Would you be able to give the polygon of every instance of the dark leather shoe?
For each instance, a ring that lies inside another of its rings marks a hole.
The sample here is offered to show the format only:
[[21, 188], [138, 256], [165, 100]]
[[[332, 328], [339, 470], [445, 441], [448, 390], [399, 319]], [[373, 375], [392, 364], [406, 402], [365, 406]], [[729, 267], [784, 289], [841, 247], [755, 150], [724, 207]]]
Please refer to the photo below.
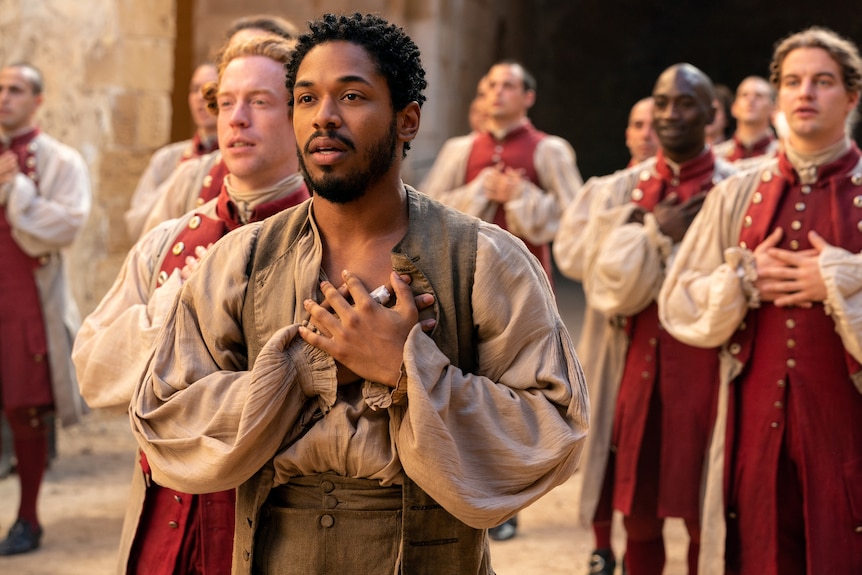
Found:
[[598, 549], [593, 551], [589, 566], [590, 567], [589, 574], [592, 575], [613, 575], [616, 567], [616, 562], [611, 550], [609, 549]]
[[495, 527], [488, 529], [490, 538], [496, 541], [503, 541], [515, 537], [517, 530], [517, 514], [505, 522]]
[[0, 556], [5, 556], [26, 553], [34, 550], [39, 547], [42, 534], [42, 529], [38, 527], [34, 527], [26, 520], [18, 519], [11, 528], [6, 539], [0, 542]]

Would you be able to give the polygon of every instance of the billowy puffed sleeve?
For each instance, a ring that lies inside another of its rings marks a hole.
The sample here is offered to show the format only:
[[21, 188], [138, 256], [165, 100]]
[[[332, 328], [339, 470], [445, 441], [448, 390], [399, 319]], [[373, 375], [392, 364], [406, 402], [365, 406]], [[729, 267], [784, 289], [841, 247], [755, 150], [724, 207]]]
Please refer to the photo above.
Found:
[[448, 139], [443, 145], [430, 170], [418, 188], [423, 193], [459, 211], [489, 221], [493, 216], [495, 208], [485, 195], [483, 184], [486, 175], [491, 168], [486, 168], [470, 182], [465, 184], [467, 164], [475, 138], [475, 133]]
[[159, 253], [177, 232], [177, 220], [171, 220], [153, 229], [132, 247], [115, 282], [94, 311], [86, 317], [76, 336], [71, 357], [75, 365], [80, 391], [90, 407], [128, 407], [135, 387], [140, 379], [151, 353], [152, 344], [182, 283], [177, 269], [167, 281], [152, 293]]
[[577, 164], [574, 150], [568, 142], [561, 138], [548, 135], [538, 143], [534, 153], [534, 164], [539, 181], [538, 186], [527, 180], [524, 181], [521, 195], [505, 204], [506, 220], [509, 231], [517, 236], [537, 245], [545, 244], [551, 242], [557, 232], [562, 212], [575, 198], [583, 183]]
[[589, 403], [583, 375], [570, 338], [559, 315], [545, 274], [523, 245], [495, 226], [481, 225], [479, 236], [476, 271], [472, 300], [478, 339], [478, 366], [475, 373], [465, 373], [453, 365], [418, 325], [410, 332], [403, 359], [407, 377], [407, 405], [390, 407], [393, 435], [405, 473], [453, 515], [475, 528], [493, 527], [568, 479], [577, 467], [589, 424]]
[[140, 177], [130, 202], [129, 208], [124, 214], [128, 238], [134, 241], [141, 237], [144, 223], [160, 196], [159, 186], [168, 179], [179, 164], [185, 151], [192, 145], [190, 139], [185, 141], [167, 145], [157, 150], [151, 158], [146, 168]]
[[[241, 320], [248, 278], [245, 272], [260, 227], [249, 223], [212, 247], [201, 267], [186, 281], [160, 333], [146, 373], [135, 391], [129, 411], [133, 433], [151, 465], [155, 482], [187, 493], [205, 493], [238, 487], [273, 457], [300, 425], [309, 398], [335, 403], [336, 367], [331, 357], [305, 343], [297, 334], [299, 324], [288, 325], [276, 331], [263, 347], [250, 371]], [[316, 273], [308, 276], [317, 281]]]
[[41, 134], [37, 139], [39, 143], [36, 158], [39, 181], [38, 189], [27, 176], [20, 173], [16, 175], [7, 199], [6, 215], [12, 229], [13, 238], [24, 252], [34, 257], [57, 251], [71, 244], [86, 221], [91, 207], [91, 191], [88, 171], [83, 159], [76, 151]]
[[637, 205], [630, 201], [630, 193], [634, 186], [634, 173], [625, 172], [601, 182], [601, 189], [596, 191], [594, 200], [589, 210], [590, 218], [588, 227], [584, 234], [586, 261], [583, 284], [586, 299], [590, 306], [608, 316], [630, 316], [642, 311], [655, 299], [664, 278], [664, 266], [672, 247], [670, 239], [662, 234], [653, 215], [646, 212], [643, 224], [628, 222]]
[[827, 298], [824, 303], [835, 321], [836, 329], [841, 338], [845, 348], [857, 361], [862, 362], [862, 254], [855, 254], [837, 247], [827, 247], [819, 256], [820, 269], [827, 288]]
[[729, 339], [745, 316], [750, 306], [757, 305], [757, 295], [752, 283], [756, 277], [752, 251], [739, 246], [739, 229], [750, 197], [757, 185], [759, 172], [755, 170], [724, 180], [708, 193], [703, 207], [694, 220], [679, 247], [658, 297], [659, 317], [665, 328], [677, 339], [690, 345], [708, 348], [720, 346]]
[[583, 281], [586, 259], [585, 251], [588, 243], [586, 232], [590, 218], [590, 207], [595, 197], [596, 190], [601, 188], [602, 177], [593, 177], [579, 190], [574, 200], [564, 210], [556, 236], [553, 243], [553, 253], [555, 262], [561, 273], [572, 280]]

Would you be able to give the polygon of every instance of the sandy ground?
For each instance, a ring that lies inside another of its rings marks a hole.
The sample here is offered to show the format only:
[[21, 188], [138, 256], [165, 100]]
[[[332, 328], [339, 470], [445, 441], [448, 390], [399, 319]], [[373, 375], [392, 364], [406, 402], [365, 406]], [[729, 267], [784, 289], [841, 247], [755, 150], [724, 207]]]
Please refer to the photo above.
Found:
[[[44, 531], [41, 548], [30, 554], [12, 557], [0, 557], [0, 575], [101, 575], [115, 572], [116, 554], [136, 449], [125, 413], [97, 411], [88, 416], [83, 424], [58, 431], [58, 455], [47, 472], [40, 497], [39, 509]], [[548, 494], [519, 515], [519, 534], [512, 540], [492, 543], [493, 564], [498, 575], [587, 575], [587, 565], [592, 547], [592, 532], [577, 523], [576, 515], [579, 473], [573, 478]], [[668, 560], [664, 575], [683, 575], [686, 535], [680, 522], [669, 521], [667, 525]], [[582, 297], [578, 287], [570, 282], [556, 281], [562, 315], [573, 334], [577, 334]], [[0, 533], [5, 533], [15, 518], [19, 490], [17, 475], [0, 480]], [[622, 551], [623, 541], [619, 536], [614, 543], [616, 550]]]

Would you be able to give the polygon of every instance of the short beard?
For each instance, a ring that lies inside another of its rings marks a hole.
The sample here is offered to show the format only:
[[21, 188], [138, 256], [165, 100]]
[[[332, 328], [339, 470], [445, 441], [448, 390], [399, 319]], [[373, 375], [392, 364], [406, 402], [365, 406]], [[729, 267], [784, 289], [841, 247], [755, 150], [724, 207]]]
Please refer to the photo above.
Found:
[[[330, 202], [340, 204], [346, 204], [363, 197], [371, 185], [379, 181], [391, 168], [395, 162], [397, 141], [397, 119], [393, 117], [387, 136], [379, 140], [366, 154], [367, 166], [365, 170], [354, 170], [340, 177], [333, 175], [331, 167], [327, 166], [322, 167], [323, 175], [315, 180], [308, 171], [298, 144], [297, 149], [300, 170], [307, 184], [314, 194]], [[356, 149], [352, 141], [329, 133], [328, 137], [337, 139], [344, 143], [351, 151]], [[309, 149], [306, 144], [306, 154]]]

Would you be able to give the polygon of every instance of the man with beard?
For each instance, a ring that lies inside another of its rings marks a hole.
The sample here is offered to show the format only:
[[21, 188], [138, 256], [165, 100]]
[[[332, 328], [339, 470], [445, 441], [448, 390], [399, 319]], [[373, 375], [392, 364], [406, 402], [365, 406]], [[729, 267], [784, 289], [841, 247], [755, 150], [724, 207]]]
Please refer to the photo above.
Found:
[[[294, 112], [294, 129], [302, 170], [313, 194], [310, 202], [234, 232], [215, 245], [179, 292], [130, 409], [134, 433], [150, 462], [156, 481], [189, 491], [238, 487], [233, 573], [292, 574], [348, 572], [372, 574], [492, 573], [486, 531], [568, 479], [576, 467], [587, 426], [587, 400], [581, 370], [543, 271], [521, 242], [498, 228], [452, 210], [403, 185], [399, 174], [405, 153], [418, 129], [425, 82], [418, 49], [403, 30], [373, 15], [326, 16], [309, 24], [286, 71]], [[413, 294], [433, 294], [434, 306], [418, 311]], [[367, 289], [390, 283], [390, 293], [373, 297]], [[427, 319], [436, 325], [429, 335], [421, 327]]]
[[[98, 306], [85, 320], [77, 336], [72, 355], [77, 371], [81, 392], [91, 407], [128, 407], [134, 389], [167, 312], [181, 286], [211, 244], [220, 240], [225, 234], [249, 222], [259, 221], [310, 197], [297, 168], [287, 91], [283, 84], [283, 68], [290, 58], [293, 42], [272, 35], [258, 35], [232, 45], [223, 53], [217, 82], [206, 86], [207, 103], [217, 122], [221, 153], [229, 170], [215, 199], [175, 220], [169, 220], [147, 233], [133, 246], [117, 279]], [[118, 573], [158, 575], [185, 574], [213, 575], [230, 572], [234, 516], [234, 490], [194, 495], [164, 487], [151, 477], [146, 457], [141, 456], [134, 470], [118, 560]]]
[[[423, 182], [421, 190], [432, 197], [463, 212], [497, 224], [523, 240], [529, 249], [541, 262], [549, 278], [552, 274], [550, 243], [556, 233], [563, 208], [572, 202], [583, 182], [576, 164], [575, 153], [570, 144], [560, 137], [549, 135], [535, 128], [526, 115], [536, 100], [536, 82], [532, 75], [518, 62], [507, 60], [494, 64], [485, 76], [485, 109], [487, 116], [483, 131], [472, 135], [472, 144], [448, 149], [435, 163]], [[515, 529], [504, 529], [503, 535], [512, 536]]]
[[[617, 173], [588, 182], [578, 200], [567, 209], [554, 245], [555, 260], [564, 275], [583, 282], [587, 308], [578, 353], [593, 360], [588, 366], [593, 421], [601, 422], [587, 443], [580, 515], [584, 523], [610, 523], [610, 505], [623, 513], [627, 536], [626, 565], [631, 575], [661, 574], [665, 561], [662, 529], [665, 517], [683, 517], [690, 535], [689, 573], [696, 573], [699, 538], [699, 502], [701, 475], [718, 376], [717, 351], [692, 348], [672, 339], [659, 325], [655, 300], [668, 262], [712, 185], [734, 171], [730, 165], [714, 158], [704, 139], [704, 127], [712, 120], [714, 95], [709, 77], [690, 64], [676, 64], [663, 72], [655, 85], [653, 123], [660, 145], [656, 157]], [[597, 548], [591, 560], [597, 573], [612, 574], [615, 562], [609, 539], [597, 531]]]

